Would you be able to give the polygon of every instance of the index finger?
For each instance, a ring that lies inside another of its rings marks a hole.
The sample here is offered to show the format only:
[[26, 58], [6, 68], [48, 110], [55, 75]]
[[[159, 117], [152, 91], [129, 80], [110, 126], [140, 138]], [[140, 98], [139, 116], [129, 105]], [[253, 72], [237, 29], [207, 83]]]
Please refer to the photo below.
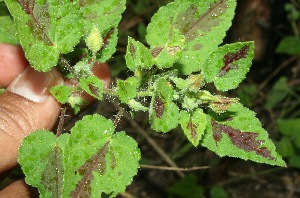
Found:
[[4, 43], [0, 43], [0, 88], [7, 87], [13, 80], [19, 74], [28, 66], [28, 62], [25, 57], [24, 53], [21, 47], [8, 44]]

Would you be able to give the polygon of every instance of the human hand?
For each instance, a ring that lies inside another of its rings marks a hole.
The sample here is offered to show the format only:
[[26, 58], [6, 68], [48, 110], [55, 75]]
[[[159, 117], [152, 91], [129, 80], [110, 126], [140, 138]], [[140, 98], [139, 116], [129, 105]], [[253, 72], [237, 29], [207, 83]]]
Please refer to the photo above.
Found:
[[[51, 130], [55, 123], [60, 111], [60, 105], [50, 94], [48, 90], [52, 86], [65, 83], [58, 70], [52, 69], [50, 72], [44, 73], [34, 71], [30, 66], [29, 68], [21, 47], [13, 46], [8, 44], [0, 43], [0, 88], [7, 88], [5, 92], [0, 95], [0, 154], [1, 158], [0, 163], [0, 173], [8, 170], [17, 165], [18, 148], [22, 139], [31, 132], [44, 129]], [[32, 197], [32, 192], [24, 181], [16, 181], [0, 191], [0, 197]], [[92, 70], [98, 78], [104, 79], [104, 83], [108, 84], [110, 80], [109, 68], [105, 65], [99, 65]]]

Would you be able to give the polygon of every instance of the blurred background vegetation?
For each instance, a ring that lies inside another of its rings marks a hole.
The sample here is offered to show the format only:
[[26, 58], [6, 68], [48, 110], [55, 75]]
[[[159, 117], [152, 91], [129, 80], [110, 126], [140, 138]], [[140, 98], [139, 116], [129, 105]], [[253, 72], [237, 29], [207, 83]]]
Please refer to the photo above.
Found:
[[[238, 5], [233, 25], [228, 33], [224, 43], [254, 40], [256, 49], [253, 65], [245, 80], [239, 88], [226, 94], [231, 97], [239, 97], [242, 103], [256, 112], [264, 127], [269, 133], [272, 140], [276, 143], [278, 152], [282, 155], [288, 164], [287, 168], [274, 167], [233, 158], [220, 158], [213, 153], [200, 147], [196, 148], [186, 139], [180, 129], [176, 129], [169, 133], [163, 135], [151, 131], [146, 113], [138, 113], [133, 121], [125, 110], [119, 121], [118, 130], [123, 130], [138, 140], [142, 155], [141, 164], [161, 166], [161, 169], [142, 166], [138, 174], [126, 191], [117, 197], [170, 198], [197, 198], [202, 197], [223, 198], [227, 197], [236, 198], [268, 197], [277, 198], [293, 198], [300, 197], [300, 45], [300, 0], [238, 0]], [[146, 28], [153, 15], [159, 8], [171, 0], [127, 0], [127, 7], [120, 25], [119, 40], [117, 51], [109, 63], [114, 78], [128, 78], [131, 74], [126, 68], [124, 57], [126, 50], [128, 36], [145, 43]], [[110, 104], [111, 98], [93, 105], [87, 112], [92, 112], [96, 111], [101, 114], [114, 119], [118, 113], [119, 104]], [[0, 189], [14, 179], [22, 177], [17, 170], [0, 175]], [[200, 170], [190, 171], [184, 171], [180, 169], [166, 170], [163, 169], [170, 166], [183, 168], [192, 167], [204, 167]], [[5, 11], [4, 3], [0, 1], [0, 24]], [[0, 39], [2, 34], [0, 29]]]

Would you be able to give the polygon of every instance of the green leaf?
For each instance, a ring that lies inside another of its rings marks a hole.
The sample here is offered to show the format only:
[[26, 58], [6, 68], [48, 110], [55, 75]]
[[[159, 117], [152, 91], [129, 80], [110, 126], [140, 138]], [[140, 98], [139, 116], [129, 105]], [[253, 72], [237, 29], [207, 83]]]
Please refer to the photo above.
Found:
[[176, 127], [177, 127], [180, 115], [178, 106], [173, 102], [172, 103], [173, 95], [174, 93], [173, 88], [169, 82], [164, 78], [160, 78], [154, 83], [155, 91], [151, 101], [149, 113], [149, 117], [152, 129], [159, 132], [168, 132]]
[[276, 53], [279, 53], [291, 55], [299, 55], [300, 53], [300, 38], [295, 36], [285, 36], [280, 42], [276, 49]]
[[[158, 56], [161, 49], [161, 53], [169, 47], [180, 55], [180, 60], [176, 63], [180, 73], [187, 74], [200, 70], [206, 58], [207, 54], [216, 49], [222, 42], [230, 25], [233, 18], [236, 5], [236, 0], [209, 0], [204, 3], [202, 1], [188, 0], [176, 0], [175, 2], [171, 3], [164, 7], [161, 7], [151, 20], [151, 22], [148, 26], [146, 39], [155, 55]], [[176, 62], [178, 57], [175, 57], [172, 62]]]
[[68, 139], [68, 135], [62, 135], [58, 140], [54, 134], [48, 131], [37, 131], [32, 133], [28, 136], [23, 139], [19, 152], [18, 160], [26, 177], [26, 183], [38, 188], [41, 197], [62, 197], [64, 167], [62, 157], [63, 159], [63, 150]]
[[268, 93], [266, 101], [266, 108], [271, 109], [273, 108], [280, 102], [285, 98], [287, 97], [287, 96], [290, 92], [291, 91], [286, 77], [281, 77], [273, 86], [269, 92]]
[[80, 78], [79, 85], [80, 83], [80, 87], [90, 95], [99, 100], [102, 100], [103, 92], [103, 84], [101, 80], [95, 76], [89, 76], [86, 78]]
[[44, 1], [24, 1], [6, 0], [7, 7], [14, 18], [17, 29], [19, 39], [25, 53], [26, 58], [28, 59], [30, 63], [36, 70], [43, 71], [48, 71], [57, 64], [60, 53], [67, 53], [72, 51], [75, 45], [79, 43], [82, 33], [83, 26], [81, 14], [78, 7], [73, 3], [67, 0], [58, 1], [54, 0]]
[[263, 129], [259, 120], [255, 117], [255, 113], [247, 108], [243, 107], [241, 104], [237, 103], [230, 107], [226, 113], [218, 115], [219, 114], [212, 115], [213, 119], [208, 123], [206, 132], [203, 139], [202, 145], [213, 151], [221, 157], [226, 156], [237, 157], [246, 160], [250, 160], [261, 163], [272, 164], [270, 165], [287, 166], [280, 156], [275, 150], [275, 146], [268, 136], [268, 133]]
[[95, 26], [94, 25], [90, 33], [87, 37], [85, 41], [88, 48], [92, 51], [93, 55], [95, 54], [102, 48], [103, 44], [103, 38], [101, 36], [99, 29]]
[[137, 172], [138, 166], [138, 162], [140, 158], [140, 152], [135, 141], [123, 132], [114, 134], [114, 126], [111, 120], [108, 120], [102, 116], [98, 115], [94, 115], [92, 116], [85, 116], [82, 120], [77, 122], [73, 128], [65, 150], [65, 155], [64, 162], [66, 167], [64, 181], [65, 181], [63, 197], [70, 197], [71, 195], [75, 197], [81, 196], [96, 197], [100, 197], [103, 192], [113, 197], [120, 192], [124, 191], [126, 186], [131, 182], [132, 178]]
[[300, 156], [298, 155], [294, 155], [290, 157], [289, 158], [289, 167], [294, 167], [300, 169]]
[[208, 83], [209, 82], [213, 82], [219, 91], [225, 91], [236, 88], [239, 84], [246, 76], [252, 63], [252, 60], [254, 56], [254, 42], [240, 42], [242, 43], [237, 43], [225, 45], [212, 52], [205, 63], [203, 68], [203, 72]]
[[216, 186], [214, 186], [210, 189], [209, 193], [210, 197], [213, 198], [228, 198], [228, 196], [225, 190], [224, 189], [224, 188]]
[[120, 100], [124, 103], [128, 103], [130, 99], [131, 99], [135, 98], [137, 93], [137, 89], [139, 85], [139, 82], [137, 78], [135, 77], [130, 77], [125, 81], [118, 79], [117, 82], [117, 90]]
[[285, 157], [289, 157], [293, 155], [294, 155], [294, 148], [290, 138], [288, 137], [283, 137], [276, 145], [278, 152], [281, 156]]
[[63, 134], [58, 138], [52, 133], [48, 131], [38, 131], [32, 133], [23, 140], [19, 152], [19, 161], [26, 176], [26, 182], [31, 185], [37, 187], [42, 197], [101, 197], [102, 193], [115, 197], [119, 193], [124, 191], [126, 186], [132, 181], [132, 177], [137, 173], [140, 156], [140, 152], [135, 141], [123, 132], [114, 133], [114, 127], [113, 122], [97, 114], [92, 116], [86, 116], [80, 121], [76, 122], [75, 126], [71, 130], [71, 134]]
[[16, 28], [15, 28], [13, 20], [8, 16], [0, 16], [0, 42], [3, 42], [11, 44], [16, 45], [18, 44], [18, 40], [16, 36]]
[[50, 88], [50, 92], [55, 99], [62, 104], [64, 104], [68, 102], [70, 95], [71, 97], [72, 89], [68, 86], [63, 85], [59, 86], [54, 86]]
[[181, 90], [185, 90], [188, 89], [189, 84], [188, 84], [186, 80], [181, 78], [176, 77], [172, 77], [171, 79], [175, 84], [177, 88]]
[[94, 26], [99, 30], [101, 37], [102, 35], [103, 43], [102, 50], [98, 53], [97, 57], [97, 61], [104, 62], [112, 56], [116, 49], [118, 29], [118, 24], [121, 19], [121, 15], [124, 11], [126, 2], [125, 0], [118, 0], [120, 1], [112, 0], [91, 1], [83, 0], [76, 0], [77, 3], [83, 16], [85, 36], [89, 35]]
[[277, 124], [279, 128], [280, 133], [281, 133], [286, 136], [291, 138], [293, 141], [296, 147], [300, 149], [300, 135], [299, 131], [300, 127], [300, 118], [296, 118], [294, 119], [289, 119], [283, 120], [285, 119], [279, 119], [277, 120]]
[[127, 65], [128, 68], [132, 71], [134, 71], [140, 68], [145, 69], [150, 69], [154, 65], [154, 61], [149, 49], [146, 47], [141, 43], [137, 41], [136, 41], [130, 37], [129, 36], [128, 41], [127, 49], [125, 57]]
[[148, 111], [148, 108], [144, 106], [139, 102], [135, 101], [137, 100], [132, 99], [128, 101], [128, 106], [135, 111]]
[[197, 181], [197, 176], [191, 174], [189, 175], [188, 175], [171, 186], [166, 190], [171, 194], [176, 195], [182, 198], [196, 198], [203, 197], [204, 191], [202, 187], [200, 186], [199, 185]]
[[280, 133], [287, 136], [291, 136], [297, 133], [299, 133], [300, 125], [300, 118], [296, 118], [294, 119], [279, 119], [276, 121], [279, 128]]
[[198, 109], [191, 115], [186, 111], [181, 111], [180, 116], [180, 121], [179, 121], [184, 132], [188, 139], [194, 146], [198, 146], [199, 142], [199, 139], [200, 141], [202, 137], [206, 128], [207, 122], [207, 115], [205, 114], [204, 113], [202, 109]]

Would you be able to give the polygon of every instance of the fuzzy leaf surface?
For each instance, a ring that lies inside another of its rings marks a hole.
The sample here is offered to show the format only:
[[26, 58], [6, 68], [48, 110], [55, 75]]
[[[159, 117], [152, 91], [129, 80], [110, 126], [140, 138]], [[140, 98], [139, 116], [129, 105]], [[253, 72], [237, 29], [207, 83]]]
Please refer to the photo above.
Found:
[[128, 68], [132, 71], [134, 71], [139, 68], [145, 69], [149, 69], [154, 65], [154, 61], [149, 49], [143, 45], [143, 44], [137, 41], [136, 41], [130, 37], [129, 36], [128, 41], [127, 49], [125, 57], [127, 65]]
[[94, 115], [92, 116], [85, 116], [82, 120], [77, 122], [71, 130], [71, 134], [65, 150], [65, 155], [64, 162], [66, 166], [64, 179], [65, 181], [65, 188], [63, 194], [66, 197], [72, 196], [77, 197], [85, 196], [92, 197], [101, 197], [102, 192], [108, 194], [113, 197], [120, 192], [124, 191], [126, 186], [131, 182], [132, 178], [137, 172], [138, 166], [138, 162], [140, 158], [140, 152], [135, 141], [123, 132], [114, 134], [114, 127], [113, 122], [99, 115]]
[[80, 121], [76, 122], [75, 126], [71, 130], [71, 134], [63, 134], [57, 138], [54, 134], [48, 131], [41, 131], [33, 132], [23, 140], [19, 152], [19, 161], [26, 176], [26, 182], [31, 185], [37, 187], [42, 197], [101, 197], [103, 192], [113, 198], [119, 193], [124, 191], [126, 186], [132, 181], [132, 177], [136, 174], [139, 166], [140, 152], [134, 139], [128, 136], [123, 132], [115, 133], [113, 122], [97, 114], [92, 116], [86, 116]]
[[252, 63], [252, 60], [254, 56], [254, 42], [241, 42], [237, 43], [225, 45], [212, 52], [209, 56], [203, 68], [203, 72], [208, 83], [209, 82], [213, 82], [219, 91], [225, 91], [236, 88], [243, 79], [245, 79], [246, 75], [248, 72]]
[[208, 123], [205, 135], [201, 144], [222, 157], [225, 156], [237, 157], [246, 160], [251, 160], [257, 162], [280, 166], [286, 166], [286, 164], [281, 157], [276, 151], [273, 142], [269, 139], [268, 134], [262, 127], [260, 121], [255, 117], [255, 113], [247, 108], [243, 107], [239, 102], [231, 106], [226, 113], [220, 114], [211, 114], [212, 118]]
[[[188, 0], [176, 0], [175, 2], [171, 3], [164, 7], [160, 8], [158, 12], [153, 17], [150, 24], [148, 25], [146, 38], [152, 50], [159, 49], [164, 49], [171, 48], [172, 54], [180, 54], [180, 59], [174, 58], [173, 63], [177, 62], [177, 67], [180, 72], [184, 74], [188, 74], [200, 70], [206, 58], [207, 54], [216, 49], [222, 42], [226, 34], [226, 32], [231, 25], [231, 20], [233, 19], [236, 2], [235, 0], [209, 0], [204, 3], [202, 1]], [[159, 52], [155, 52], [156, 56], [159, 56]]]
[[37, 131], [32, 133], [28, 136], [23, 139], [19, 152], [18, 160], [26, 177], [26, 183], [38, 188], [41, 197], [61, 197], [63, 188], [63, 176], [64, 172], [63, 159], [63, 150], [66, 143], [68, 136], [63, 134], [58, 140], [54, 134], [48, 131]]
[[64, 54], [72, 51], [75, 45], [78, 44], [82, 35], [83, 23], [81, 14], [77, 5], [67, 0], [58, 1], [54, 0], [45, 1], [23, 0], [7, 0], [5, 1], [10, 12], [14, 19], [17, 29], [18, 36], [26, 57], [34, 68], [39, 71], [48, 71], [57, 64], [59, 56], [62, 52]]
[[59, 86], [54, 86], [50, 88], [50, 92], [55, 99], [62, 104], [64, 104], [68, 102], [70, 95], [71, 97], [72, 90], [69, 86], [61, 85]]
[[[15, 28], [13, 20], [8, 16], [0, 16], [0, 42], [3, 42], [11, 44], [16, 45], [19, 43], [17, 38], [16, 35], [16, 28]], [[1, 13], [1, 9], [0, 11]]]
[[117, 90], [119, 97], [120, 100], [125, 103], [128, 103], [130, 99], [132, 99], [136, 97], [138, 85], [138, 79], [134, 77], [131, 77], [126, 80], [126, 81], [118, 79], [117, 82]]
[[180, 115], [178, 106], [173, 102], [172, 101], [174, 92], [173, 89], [172, 85], [164, 78], [159, 78], [155, 83], [155, 93], [152, 97], [149, 113], [150, 117], [150, 122], [152, 129], [153, 129], [158, 132], [168, 132], [178, 126], [179, 120]]
[[191, 115], [186, 111], [181, 111], [180, 116], [180, 123], [185, 135], [186, 135], [188, 139], [194, 146], [198, 146], [199, 142], [199, 139], [200, 141], [202, 137], [206, 128], [207, 122], [207, 115], [205, 114], [204, 113], [202, 109], [198, 109]]
[[90, 95], [99, 100], [102, 100], [103, 88], [103, 83], [100, 79], [95, 76], [89, 76], [86, 78], [80, 78], [80, 82], [79, 83], [81, 88], [85, 91]]
[[93, 27], [96, 26], [100, 32], [101, 37], [102, 35], [103, 43], [102, 50], [98, 54], [96, 59], [100, 62], [104, 62], [113, 55], [116, 49], [118, 29], [117, 27], [119, 22], [121, 19], [121, 15], [124, 11], [126, 2], [125, 0], [108, 0], [94, 1], [80, 0], [76, 0], [76, 2], [80, 8], [80, 10], [83, 16], [84, 26], [84, 33], [86, 37], [89, 34]]

